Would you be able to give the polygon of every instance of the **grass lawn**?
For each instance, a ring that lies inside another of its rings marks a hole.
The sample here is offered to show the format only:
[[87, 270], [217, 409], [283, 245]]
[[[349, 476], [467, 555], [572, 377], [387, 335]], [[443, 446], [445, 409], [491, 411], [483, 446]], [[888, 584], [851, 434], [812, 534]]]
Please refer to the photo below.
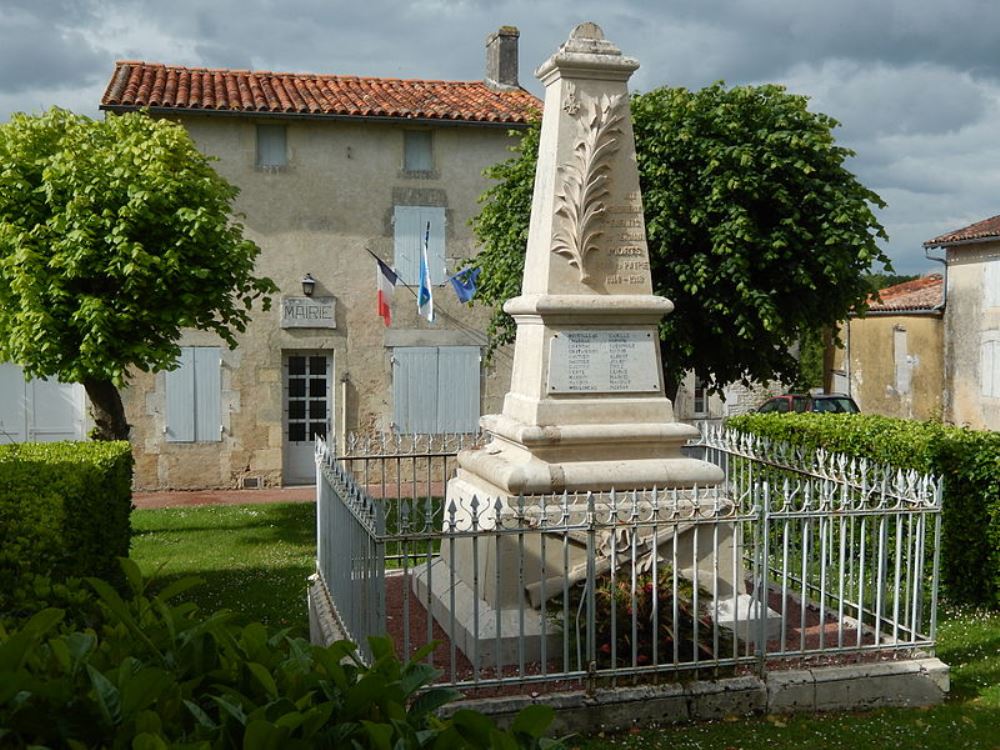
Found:
[[306, 579], [314, 570], [315, 546], [315, 506], [311, 503], [232, 506], [205, 506], [133, 511], [133, 534], [131, 555], [145, 574], [163, 582], [195, 574], [206, 583], [185, 595], [207, 613], [225, 608], [233, 611], [242, 622], [260, 621], [274, 628], [291, 628], [295, 634], [307, 636]]
[[[889, 710], [856, 714], [773, 716], [755, 718], [731, 717], [728, 721], [639, 729], [629, 733], [576, 739], [570, 745], [581, 750], [608, 748], [698, 750], [765, 750], [847, 748], [851, 750], [907, 748], [970, 748], [1000, 750], [1000, 612], [941, 611], [938, 656], [951, 666], [952, 691], [946, 704], [931, 709]], [[297, 634], [306, 635], [305, 579], [313, 571], [315, 507], [308, 504], [203, 507], [134, 511], [132, 555], [144, 572], [165, 580], [195, 574], [208, 583], [189, 593], [190, 598], [208, 612], [227, 607], [245, 621], [258, 620], [275, 627], [291, 627]]]

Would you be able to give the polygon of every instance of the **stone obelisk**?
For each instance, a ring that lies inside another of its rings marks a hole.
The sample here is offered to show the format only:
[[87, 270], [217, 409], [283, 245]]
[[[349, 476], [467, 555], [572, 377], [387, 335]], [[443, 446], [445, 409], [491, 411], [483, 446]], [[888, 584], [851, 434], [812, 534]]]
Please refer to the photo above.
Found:
[[714, 465], [681, 456], [680, 447], [698, 432], [692, 427], [675, 421], [671, 402], [665, 397], [656, 325], [673, 307], [669, 300], [653, 295], [627, 84], [639, 64], [608, 41], [595, 23], [584, 23], [572, 30], [569, 40], [535, 72], [547, 87], [521, 296], [504, 305], [517, 323], [512, 382], [501, 414], [482, 417], [481, 425], [493, 438], [484, 449], [459, 454], [460, 475], [449, 485], [449, 497], [491, 497], [541, 493], [703, 485], [719, 482], [722, 473]]
[[[457, 476], [448, 483], [446, 506], [456, 527], [488, 530], [501, 519], [530, 509], [532, 495], [704, 486], [721, 482], [723, 472], [713, 464], [682, 456], [681, 446], [698, 431], [675, 421], [671, 402], [665, 396], [658, 340], [658, 322], [673, 309], [671, 301], [653, 294], [627, 86], [639, 63], [621, 53], [594, 23], [577, 25], [564, 45], [535, 72], [547, 87], [521, 295], [504, 305], [517, 323], [512, 382], [501, 414], [482, 417], [481, 426], [492, 436], [485, 448], [459, 453]], [[577, 568], [586, 568], [586, 549], [570, 549], [568, 567], [533, 536], [518, 542], [507, 536], [477, 548], [468, 536], [444, 544], [432, 570], [414, 575], [415, 591], [430, 601], [434, 615], [463, 651], [508, 664], [521, 648], [536, 656], [544, 630], [537, 587], [542, 579], [561, 569], [568, 580]], [[732, 536], [725, 533], [722, 569], [732, 569]], [[689, 556], [681, 575], [705, 565], [703, 554]], [[587, 506], [570, 499], [573, 519], [585, 512]], [[687, 552], [691, 540], [682, 539], [679, 547]]]

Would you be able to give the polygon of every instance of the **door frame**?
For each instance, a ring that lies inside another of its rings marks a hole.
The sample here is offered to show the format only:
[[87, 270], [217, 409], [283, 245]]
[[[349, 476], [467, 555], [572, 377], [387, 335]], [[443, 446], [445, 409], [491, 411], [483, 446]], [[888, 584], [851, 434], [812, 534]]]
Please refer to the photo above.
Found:
[[[326, 390], [325, 399], [327, 404], [325, 421], [326, 433], [326, 440], [330, 440], [333, 433], [333, 418], [335, 411], [334, 370], [335, 362], [334, 349], [305, 348], [301, 349], [283, 349], [281, 353], [282, 387], [281, 405], [282, 417], [282, 481], [284, 485], [309, 484], [314, 483], [314, 474], [310, 473], [307, 478], [305, 472], [296, 472], [308, 445], [308, 455], [312, 456], [313, 439], [307, 434], [307, 440], [292, 442], [289, 438], [290, 419], [289, 412], [290, 397], [289, 393], [289, 357], [306, 357], [306, 380], [309, 381], [309, 359], [313, 357], [326, 357]], [[306, 395], [302, 398], [309, 404], [308, 385]], [[299, 455], [292, 457], [292, 451], [299, 451]], [[306, 419], [307, 426], [310, 420]]]

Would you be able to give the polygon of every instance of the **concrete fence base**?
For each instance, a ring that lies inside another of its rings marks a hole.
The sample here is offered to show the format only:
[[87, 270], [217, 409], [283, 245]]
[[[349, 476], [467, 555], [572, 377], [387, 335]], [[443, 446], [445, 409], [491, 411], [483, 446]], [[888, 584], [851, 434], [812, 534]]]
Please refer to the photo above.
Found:
[[615, 731], [653, 723], [661, 724], [709, 720], [757, 714], [867, 710], [886, 707], [918, 707], [935, 705], [943, 701], [949, 689], [949, 667], [936, 658], [924, 657], [913, 660], [769, 672], [765, 678], [746, 676], [661, 685], [602, 689], [592, 696], [581, 693], [561, 693], [464, 701], [448, 705], [441, 713], [447, 714], [462, 708], [472, 708], [490, 716], [502, 725], [509, 723], [522, 708], [533, 703], [543, 703], [554, 708], [557, 714], [551, 732], [556, 735], [568, 733], [588, 734], [603, 731]]

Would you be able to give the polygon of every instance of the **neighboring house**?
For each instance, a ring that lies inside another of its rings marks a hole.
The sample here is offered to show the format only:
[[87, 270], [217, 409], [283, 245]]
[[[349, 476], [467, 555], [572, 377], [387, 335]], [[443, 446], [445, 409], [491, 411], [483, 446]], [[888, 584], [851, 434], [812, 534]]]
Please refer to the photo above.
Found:
[[[500, 409], [509, 379], [509, 356], [501, 351], [495, 374], [486, 373], [480, 357], [489, 310], [461, 306], [445, 278], [478, 250], [468, 221], [480, 211], [476, 200], [488, 186], [483, 169], [509, 157], [510, 130], [524, 128], [542, 103], [517, 84], [517, 30], [506, 26], [487, 39], [487, 69], [484, 81], [456, 82], [197, 69], [129, 61], [118, 62], [100, 106], [110, 114], [144, 109], [183, 124], [202, 151], [219, 158], [215, 168], [242, 191], [236, 203], [247, 236], [263, 248], [256, 272], [271, 277], [280, 289], [271, 312], [256, 312], [237, 349], [229, 351], [217, 337], [196, 330], [184, 333], [179, 369], [155, 374], [136, 373], [124, 395], [135, 447], [137, 486], [144, 489], [275, 485], [313, 481], [313, 436], [331, 437], [351, 432], [464, 432], [477, 430], [479, 414]], [[376, 314], [375, 264], [370, 252], [392, 265], [411, 288], [397, 287], [390, 328]], [[432, 325], [417, 316], [415, 296], [420, 251], [429, 222], [429, 258], [438, 320]]]
[[995, 216], [924, 242], [925, 249], [940, 248], [945, 249], [947, 303], [944, 319], [944, 363], [945, 395], [944, 412], [946, 421], [979, 429], [1000, 430], [1000, 216]]
[[854, 398], [862, 412], [901, 418], [941, 419], [943, 415], [944, 367], [944, 284], [941, 274], [932, 274], [880, 290], [880, 301], [872, 301], [864, 317], [850, 316], [839, 334], [845, 348], [837, 350], [834, 363], [834, 391], [847, 392]]

